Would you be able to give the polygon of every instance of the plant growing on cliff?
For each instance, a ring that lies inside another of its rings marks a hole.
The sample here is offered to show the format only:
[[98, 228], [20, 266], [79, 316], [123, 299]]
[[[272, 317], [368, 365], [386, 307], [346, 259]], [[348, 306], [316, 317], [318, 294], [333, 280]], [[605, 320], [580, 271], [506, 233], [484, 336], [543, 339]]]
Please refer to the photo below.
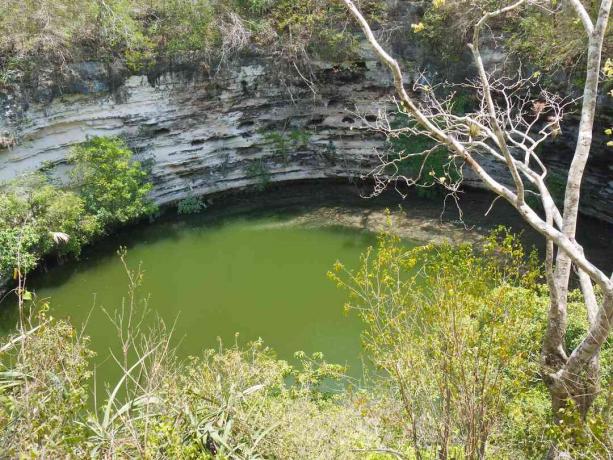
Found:
[[196, 196], [190, 193], [187, 197], [180, 201], [177, 206], [177, 213], [181, 215], [196, 214], [207, 208], [204, 202], [201, 197]]
[[152, 187], [145, 172], [138, 161], [134, 161], [132, 152], [122, 139], [116, 138], [96, 137], [74, 148], [69, 158], [75, 165], [72, 172], [73, 186], [78, 190], [84, 201], [86, 210], [97, 218], [103, 226], [126, 223], [139, 217], [152, 214], [157, 208], [148, 196]]
[[[475, 111], [462, 115], [454, 114], [448, 98], [440, 98], [436, 87], [421, 79], [413, 87], [419, 96], [411, 96], [405, 86], [405, 77], [398, 61], [385, 51], [373, 33], [371, 27], [352, 0], [343, 0], [349, 11], [357, 20], [381, 62], [390, 69], [399, 101], [399, 110], [409, 115], [415, 122], [415, 127], [406, 128], [408, 133], [426, 136], [449, 150], [451, 158], [465, 165], [494, 193], [508, 202], [518, 211], [524, 220], [544, 237], [546, 244], [546, 277], [549, 289], [549, 306], [548, 323], [542, 346], [542, 373], [551, 395], [554, 420], [561, 424], [571, 412], [578, 415], [572, 419], [585, 422], [600, 391], [600, 351], [608, 337], [613, 323], [613, 279], [591, 263], [575, 238], [582, 178], [590, 154], [601, 67], [602, 50], [608, 27], [612, 0], [602, 0], [593, 19], [580, 0], [570, 1], [565, 5], [583, 27], [587, 43], [584, 49], [587, 59], [577, 143], [565, 186], [564, 205], [562, 209], [556, 204], [546, 183], [547, 169], [536, 152], [537, 146], [558, 134], [565, 109], [572, 102], [538, 88], [537, 76], [510, 78], [487, 72], [480, 50], [482, 29], [492, 20], [514, 13], [533, 2], [519, 0], [485, 13], [474, 24], [471, 42], [468, 46], [473, 56], [478, 76], [465, 86], [472, 89], [481, 102]], [[580, 341], [569, 348], [567, 341], [570, 274], [574, 266], [577, 274], [589, 329]], [[506, 170], [510, 185], [495, 178], [485, 166], [484, 156], [490, 159]], [[526, 200], [526, 186], [536, 188], [543, 212], [532, 208]], [[384, 175], [386, 160], [378, 176], [379, 191], [399, 178]], [[564, 453], [554, 443], [550, 453], [551, 457], [569, 456]], [[462, 181], [450, 184], [439, 181], [454, 194]], [[389, 133], [393, 129], [384, 123], [383, 130]], [[602, 296], [595, 294], [600, 289]]]
[[269, 169], [262, 159], [256, 159], [249, 164], [247, 168], [247, 172], [248, 176], [257, 178], [256, 188], [258, 191], [262, 191], [266, 189], [270, 182], [270, 177], [271, 177]]
[[[24, 274], [35, 267], [41, 257], [51, 252], [61, 255], [78, 255], [83, 247], [101, 228], [94, 217], [87, 214], [83, 200], [75, 192], [58, 189], [41, 176], [31, 176], [14, 182], [6, 186], [0, 193], [0, 278], [12, 277], [13, 270], [19, 268]], [[68, 235], [58, 240], [58, 234]]]
[[[502, 20], [492, 19], [492, 29], [497, 41], [503, 44], [507, 52], [523, 60], [533, 68], [540, 69], [551, 84], [565, 77], [579, 77], [577, 82], [581, 86], [580, 70], [585, 64], [585, 49], [586, 39], [581, 22], [572, 9], [566, 8], [559, 1], [548, 4], [534, 2], [526, 4], [524, 8], [511, 11]], [[436, 50], [442, 61], [458, 61], [465, 57], [467, 51], [464, 45], [473, 25], [480, 19], [482, 12], [492, 9], [496, 4], [488, 0], [472, 0], [470, 9], [466, 7], [466, 2], [455, 0], [435, 0], [427, 3], [415, 37], [422, 42], [427, 49]], [[608, 56], [612, 49], [613, 30], [607, 30], [603, 55]], [[598, 3], [581, 1], [591, 16], [595, 17], [598, 12]]]
[[[412, 125], [412, 121], [404, 114], [399, 114], [391, 125], [398, 131], [397, 135], [389, 136], [388, 142], [390, 146], [391, 153], [394, 159], [387, 164], [387, 174], [391, 176], [395, 175], [410, 178], [408, 185], [415, 185], [418, 195], [427, 198], [441, 198], [446, 192], [445, 187], [440, 183], [455, 183], [461, 178], [458, 166], [454, 161], [450, 161], [449, 154], [446, 148], [440, 146], [426, 136], [415, 136], [402, 132], [401, 128]], [[423, 155], [426, 150], [428, 154]]]
[[310, 138], [310, 134], [308, 131], [295, 129], [287, 134], [284, 132], [273, 131], [264, 133], [264, 139], [272, 144], [275, 154], [281, 156], [286, 163], [289, 159], [291, 149], [300, 149], [304, 148], [308, 145]]
[[[0, 0], [0, 77], [5, 76], [8, 83], [21, 82], [37, 75], [37, 71], [52, 68], [60, 75], [71, 76], [66, 65], [86, 58], [107, 61], [120, 59], [131, 72], [140, 73], [150, 70], [155, 63], [173, 61], [197, 62], [213, 74], [224, 64], [247, 47], [263, 49], [276, 56], [278, 64], [283, 64], [298, 76], [311, 75], [309, 69], [314, 57], [332, 56], [346, 60], [357, 56], [357, 42], [352, 31], [345, 27], [346, 18], [340, 4], [326, 0], [279, 1], [257, 0], [62, 0]], [[383, 2], [368, 0], [362, 2], [373, 20], [381, 16], [385, 8]]]

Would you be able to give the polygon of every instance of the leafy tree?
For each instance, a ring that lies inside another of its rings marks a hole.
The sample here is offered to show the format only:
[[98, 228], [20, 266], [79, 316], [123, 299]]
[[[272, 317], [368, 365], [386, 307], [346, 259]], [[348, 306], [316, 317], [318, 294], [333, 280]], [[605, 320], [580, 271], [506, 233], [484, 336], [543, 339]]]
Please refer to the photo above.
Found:
[[[547, 390], [539, 373], [540, 344], [546, 330], [547, 287], [539, 284], [541, 269], [536, 253], [526, 255], [518, 238], [499, 228], [478, 248], [469, 244], [432, 246], [407, 249], [396, 236], [381, 235], [376, 249], [368, 249], [358, 271], [348, 271], [338, 261], [329, 276], [350, 293], [347, 311], [356, 311], [364, 321], [363, 345], [379, 372], [375, 378], [377, 394], [382, 405], [372, 412], [384, 412], [391, 430], [397, 429], [400, 435], [389, 444], [399, 449], [411, 444], [414, 458], [542, 458], [553, 441], [566, 447], [577, 458], [596, 458], [612, 447], [607, 428], [607, 396], [599, 397], [587, 427], [569, 418], [562, 428], [550, 425], [551, 409], [547, 404]], [[569, 329], [573, 342], [579, 341], [589, 326], [580, 315], [581, 292], [572, 293], [572, 317]], [[606, 374], [612, 371], [610, 357], [613, 347], [608, 343], [603, 350], [603, 384], [607, 382]]]
[[102, 226], [112, 224], [125, 223], [142, 216], [151, 214], [156, 210], [156, 206], [148, 197], [152, 187], [147, 180], [147, 174], [142, 168], [140, 163], [132, 159], [132, 152], [120, 138], [96, 137], [73, 149], [70, 157], [76, 166], [72, 173], [74, 187], [78, 189], [84, 201], [86, 211], [96, 217]]
[[397, 407], [393, 416], [399, 426], [404, 426], [417, 458], [433, 458], [438, 451], [440, 458], [456, 457], [470, 459], [484, 458], [489, 439], [502, 434], [505, 411], [509, 403], [526, 383], [526, 376], [533, 378], [537, 375], [538, 339], [543, 333], [543, 313], [538, 307], [542, 301], [533, 289], [538, 270], [534, 263], [526, 263], [521, 245], [509, 235], [498, 233], [486, 244], [484, 254], [478, 254], [468, 243], [457, 248], [449, 245], [405, 249], [396, 237], [381, 235], [376, 251], [369, 250], [364, 256], [361, 267], [356, 273], [344, 270], [339, 263], [331, 277], [350, 291], [350, 301], [347, 308], [358, 312], [365, 324], [363, 342], [369, 357], [387, 376], [378, 384], [382, 388], [392, 385], [390, 405]]
[[12, 276], [13, 269], [18, 268], [25, 273], [35, 267], [39, 258], [53, 251], [61, 255], [78, 255], [83, 245], [89, 241], [100, 229], [99, 224], [93, 216], [87, 214], [83, 200], [75, 192], [62, 190], [50, 184], [41, 176], [32, 176], [13, 183], [0, 194], [0, 214], [3, 218], [0, 222], [0, 277], [4, 278]]
[[[343, 0], [351, 14], [356, 18], [382, 63], [388, 67], [394, 78], [394, 84], [403, 111], [411, 116], [417, 128], [406, 128], [412, 134], [423, 134], [450, 151], [450, 161], [462, 162], [483, 182], [488, 189], [511, 204], [526, 222], [544, 237], [546, 244], [546, 261], [545, 272], [549, 290], [548, 326], [543, 340], [542, 353], [542, 372], [551, 395], [554, 419], [561, 423], [569, 411], [578, 410], [579, 419], [586, 420], [594, 400], [600, 391], [599, 353], [611, 330], [613, 314], [613, 279], [591, 263], [575, 238], [579, 208], [581, 183], [591, 148], [603, 46], [607, 31], [612, 0], [602, 0], [594, 20], [580, 0], [572, 0], [565, 5], [582, 25], [587, 44], [584, 49], [587, 56], [581, 113], [576, 145], [566, 183], [563, 209], [558, 207], [545, 180], [548, 171], [535, 149], [547, 139], [557, 135], [568, 101], [545, 90], [533, 92], [538, 75], [503, 78], [486, 70], [480, 48], [482, 43], [481, 30], [493, 20], [515, 13], [530, 2], [521, 0], [501, 6], [497, 5], [480, 17], [473, 26], [470, 48], [479, 78], [468, 85], [481, 100], [474, 112], [459, 116], [452, 111], [448, 100], [439, 98], [435, 87], [421, 82], [415, 85], [422, 99], [410, 95], [405, 86], [405, 77], [398, 61], [385, 51], [373, 33], [371, 28], [352, 0]], [[583, 296], [585, 312], [590, 325], [589, 331], [573, 349], [568, 349], [565, 340], [568, 333], [568, 314], [570, 277], [573, 266], [577, 273]], [[494, 177], [484, 162], [485, 156], [504, 168], [510, 181], [510, 186]], [[529, 190], [540, 198], [541, 209], [535, 209], [525, 200]], [[553, 458], [568, 456], [553, 445], [550, 454]], [[460, 185], [440, 183], [455, 193]], [[601, 298], [596, 295], [598, 288], [603, 294]]]
[[73, 151], [71, 157], [75, 164], [73, 175], [74, 190], [64, 190], [48, 182], [46, 178], [40, 175], [30, 176], [8, 183], [0, 193], [0, 278], [5, 280], [11, 277], [17, 268], [23, 275], [34, 268], [43, 256], [52, 253], [62, 256], [69, 255], [78, 256], [83, 246], [110, 225], [125, 223], [155, 211], [157, 206], [147, 197], [152, 187], [147, 181], [147, 175], [138, 162], [132, 160], [132, 153], [120, 139], [99, 137], [79, 146]]

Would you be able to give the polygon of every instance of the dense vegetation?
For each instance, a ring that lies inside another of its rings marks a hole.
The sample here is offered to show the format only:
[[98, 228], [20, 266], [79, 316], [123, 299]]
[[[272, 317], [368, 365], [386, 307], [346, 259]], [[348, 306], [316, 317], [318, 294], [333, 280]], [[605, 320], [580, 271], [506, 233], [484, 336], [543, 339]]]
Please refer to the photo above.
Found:
[[[283, 0], [28, 0], [18, 1], [0, 0], [0, 85], [29, 82], [34, 78], [48, 78], [51, 71], [57, 81], [71, 74], [67, 64], [80, 61], [121, 62], [132, 72], [148, 72], [161, 63], [199, 63], [206, 72], [214, 73], [233, 56], [247, 50], [275, 58], [277, 64], [297, 65], [308, 72], [308, 64], [318, 57], [338, 63], [355, 60], [359, 39], [340, 1], [308, 0], [298, 2]], [[507, 50], [542, 71], [562, 70], [568, 73], [582, 66], [584, 56], [580, 52], [584, 43], [580, 24], [568, 10], [556, 4], [553, 13], [546, 12], [536, 6], [523, 9], [495, 27], [502, 31]], [[466, 52], [466, 35], [480, 13], [496, 4], [488, 0], [479, 0], [467, 8], [465, 2], [436, 0], [426, 3], [423, 18], [413, 25], [410, 34], [442, 61], [458, 61]], [[359, 6], [372, 23], [388, 21], [389, 5], [384, 1], [362, 0]], [[597, 8], [595, 4], [588, 3], [588, 8]]]
[[[565, 74], [575, 79], [575, 83], [581, 84], [581, 74], [585, 65], [585, 46], [586, 40], [581, 23], [571, 9], [558, 2], [552, 2], [551, 8], [543, 8], [536, 4], [529, 4], [506, 16], [493, 26], [502, 32], [501, 37], [509, 54], [522, 61], [524, 66], [543, 72], [548, 83]], [[425, 43], [437, 50], [443, 60], [458, 61], [467, 55], [468, 50], [465, 44], [469, 41], [472, 27], [484, 12], [500, 6], [490, 0], [479, 0], [471, 3], [472, 8], [467, 8], [465, 2], [457, 1], [434, 0], [427, 4], [423, 19], [413, 26], [413, 30]], [[609, 28], [602, 56], [610, 56], [613, 44], [613, 28]], [[599, 4], [592, 2], [582, 2], [592, 17], [596, 16]]]
[[[147, 332], [135, 327], [141, 306], [137, 292], [141, 272], [128, 272], [130, 282], [122, 319], [114, 319], [122, 351], [115, 359], [125, 372], [119, 382], [108, 382], [108, 398], [93, 405], [88, 399], [92, 377], [87, 339], [66, 322], [51, 319], [44, 305], [26, 333], [5, 339], [0, 374], [0, 448], [11, 457], [80, 458], [91, 456], [109, 458], [304, 458], [313, 459], [362, 458], [377, 459], [494, 458], [499, 459], [542, 458], [552, 441], [567, 447], [575, 458], [603, 458], [611, 447], [610, 418], [611, 393], [602, 392], [585, 426], [570, 415], [561, 426], [552, 425], [547, 391], [538, 374], [538, 354], [545, 323], [546, 288], [539, 284], [540, 272], [535, 256], [527, 257], [516, 239], [504, 231], [497, 231], [479, 251], [469, 245], [405, 249], [396, 238], [382, 235], [376, 248], [364, 254], [361, 268], [353, 273], [337, 263], [328, 275], [351, 293], [347, 311], [357, 311], [366, 325], [363, 339], [367, 356], [378, 369], [363, 386], [333, 384], [335, 380], [343, 382], [343, 368], [325, 362], [321, 355], [296, 354], [300, 364], [292, 367], [258, 342], [247, 347], [212, 350], [184, 361], [177, 360], [164, 325]], [[587, 327], [578, 307], [571, 306], [571, 341], [581, 336]], [[612, 348], [609, 343], [603, 350], [603, 388], [610, 388]], [[36, 309], [36, 298], [27, 304]]]
[[70, 160], [74, 165], [69, 184], [64, 186], [55, 184], [52, 180], [41, 173], [18, 179], [0, 188], [0, 276], [0, 280], [25, 274], [37, 265], [41, 258], [53, 253], [60, 257], [70, 255], [79, 256], [82, 246], [115, 225], [124, 224], [137, 218], [155, 212], [155, 207], [148, 197], [151, 186], [140, 163], [132, 160], [132, 153], [122, 140], [115, 138], [93, 138], [73, 150]]
[[[202, 63], [210, 72], [216, 71], [222, 63], [241, 50], [265, 48], [268, 56], [275, 56], [279, 62], [303, 63], [310, 57], [333, 56], [335, 60], [347, 58], [355, 52], [357, 41], [346, 27], [348, 20], [341, 4], [324, 0], [289, 1], [257, 0], [62, 0], [25, 1], [0, 0], [0, 83], [19, 82], [36, 72], [37, 68], [51, 67], [62, 73], [65, 64], [82, 60], [97, 60], [103, 62], [120, 60], [133, 72], [146, 71], [158, 62], [181, 62], [185, 60]], [[373, 19], [383, 14], [383, 3], [370, 0], [363, 4]]]
[[[20, 330], [0, 344], [0, 456], [24, 458], [325, 458], [495, 459], [542, 458], [553, 444], [575, 458], [607, 458], [613, 449], [611, 429], [613, 354], [610, 338], [600, 350], [599, 392], [584, 421], [570, 400], [554, 415], [539, 363], [550, 293], [538, 262], [504, 231], [495, 233], [483, 247], [428, 246], [408, 251], [393, 237], [382, 236], [378, 247], [364, 255], [361, 268], [353, 273], [337, 262], [329, 276], [350, 293], [347, 312], [358, 312], [364, 323], [363, 347], [376, 370], [362, 385], [348, 384], [341, 367], [325, 362], [322, 356], [297, 354], [301, 366], [290, 366], [261, 344], [205, 352], [182, 362], [173, 353], [170, 335], [163, 324], [153, 331], [132, 330], [140, 303], [135, 293], [142, 273], [130, 273], [126, 317], [114, 319], [123, 354], [115, 357], [124, 374], [118, 382], [107, 382], [107, 400], [90, 402], [93, 354], [84, 335], [67, 322], [54, 320], [20, 280], [46, 256], [78, 256], [84, 245], [113, 228], [155, 212], [146, 171], [121, 139], [95, 138], [75, 148], [70, 157], [73, 167], [69, 183], [61, 185], [43, 174], [32, 175], [1, 186], [0, 201], [0, 281], [19, 278], [20, 315]], [[149, 72], [161, 63], [196, 63], [212, 75], [240, 51], [260, 52], [301, 72], [315, 58], [349, 61], [355, 57], [358, 43], [340, 3], [323, 0], [41, 0], [0, 0], [0, 87], [70, 78], [70, 64], [87, 60], [122, 64], [133, 73]], [[579, 20], [554, 4], [553, 13], [526, 6], [493, 26], [510, 52], [530, 65], [529, 74], [561, 69], [565, 77], [584, 64], [584, 41]], [[495, 3], [488, 0], [470, 3], [433, 0], [411, 33], [449, 60], [459, 59], [465, 51], [465, 38], [476, 18]], [[425, 137], [396, 136], [390, 144], [396, 158], [407, 155], [397, 172], [419, 177], [416, 184], [429, 191], [460, 179], [444, 145], [419, 162], [410, 156], [435, 145]], [[571, 351], [588, 331], [578, 290], [569, 296], [569, 318], [565, 348]], [[272, 132], [265, 137], [285, 161], [289, 150], [308, 144], [308, 134], [295, 132], [288, 136]], [[254, 160], [247, 170], [262, 190], [270, 181], [270, 171], [262, 160]], [[359, 3], [373, 24], [385, 16], [384, 2], [366, 0]], [[198, 197], [190, 196], [177, 207], [180, 214], [199, 212], [205, 205]], [[554, 200], [560, 201], [565, 181], [552, 175], [548, 179]], [[13, 139], [1, 137], [0, 146], [9, 148]], [[557, 75], [546, 83], [561, 82]]]

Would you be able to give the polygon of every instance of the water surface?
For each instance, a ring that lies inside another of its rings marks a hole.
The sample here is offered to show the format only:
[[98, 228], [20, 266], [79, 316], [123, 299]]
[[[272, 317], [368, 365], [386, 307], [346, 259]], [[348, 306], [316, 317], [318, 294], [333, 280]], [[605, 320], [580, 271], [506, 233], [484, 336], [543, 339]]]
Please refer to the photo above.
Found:
[[[193, 219], [180, 222], [163, 222], [124, 231], [87, 251], [82, 259], [33, 276], [28, 283], [39, 299], [49, 298], [53, 316], [62, 318], [69, 317], [75, 325], [86, 324], [85, 329], [97, 354], [98, 375], [114, 378], [119, 372], [108, 357], [110, 349], [118, 346], [117, 334], [103, 309], [112, 314], [120, 307], [127, 292], [127, 276], [116, 252], [120, 246], [127, 246], [126, 264], [133, 269], [141, 266], [145, 274], [138, 296], [148, 298], [149, 309], [160, 316], [168, 326], [174, 326], [174, 341], [181, 356], [198, 355], [205, 349], [219, 346], [219, 338], [226, 346], [235, 343], [237, 332], [241, 343], [260, 338], [275, 350], [280, 358], [291, 360], [295, 351], [323, 352], [328, 361], [349, 365], [349, 375], [357, 377], [361, 374], [360, 340], [361, 323], [354, 315], [346, 316], [342, 311], [347, 295], [326, 278], [326, 273], [337, 259], [350, 267], [358, 268], [360, 254], [375, 241], [371, 233], [351, 229], [329, 228], [305, 228], [291, 224], [289, 217], [233, 218], [214, 223]], [[15, 309], [3, 304], [3, 327], [15, 325]]]

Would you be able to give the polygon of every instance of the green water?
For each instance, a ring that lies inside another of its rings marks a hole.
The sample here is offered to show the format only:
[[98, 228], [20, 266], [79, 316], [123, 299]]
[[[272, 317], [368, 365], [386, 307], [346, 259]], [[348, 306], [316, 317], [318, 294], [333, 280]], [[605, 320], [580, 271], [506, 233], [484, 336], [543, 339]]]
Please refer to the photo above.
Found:
[[[348, 365], [351, 376], [357, 377], [361, 374], [360, 321], [354, 315], [346, 316], [342, 311], [347, 295], [326, 278], [326, 273], [338, 258], [349, 267], [358, 268], [360, 254], [375, 241], [371, 233], [354, 230], [333, 228], [302, 228], [281, 217], [232, 219], [216, 223], [193, 221], [159, 223], [126, 231], [88, 251], [79, 262], [72, 262], [32, 277], [29, 285], [39, 299], [50, 298], [52, 315], [63, 318], [69, 317], [75, 325], [86, 324], [84, 332], [92, 338], [91, 346], [95, 350], [98, 376], [114, 377], [119, 371], [109, 358], [109, 350], [118, 348], [117, 335], [103, 308], [112, 314], [120, 305], [127, 292], [127, 278], [116, 251], [120, 245], [128, 247], [127, 260], [129, 267], [137, 268], [140, 263], [145, 273], [139, 295], [148, 298], [149, 309], [163, 319], [168, 326], [174, 325], [174, 340], [180, 356], [197, 355], [207, 348], [219, 346], [218, 336], [225, 345], [232, 345], [238, 332], [240, 344], [260, 338], [275, 350], [280, 358], [291, 360], [295, 351], [323, 352], [327, 361]], [[1, 323], [4, 328], [15, 325], [15, 309], [5, 303]], [[154, 322], [152, 314], [147, 322]]]

